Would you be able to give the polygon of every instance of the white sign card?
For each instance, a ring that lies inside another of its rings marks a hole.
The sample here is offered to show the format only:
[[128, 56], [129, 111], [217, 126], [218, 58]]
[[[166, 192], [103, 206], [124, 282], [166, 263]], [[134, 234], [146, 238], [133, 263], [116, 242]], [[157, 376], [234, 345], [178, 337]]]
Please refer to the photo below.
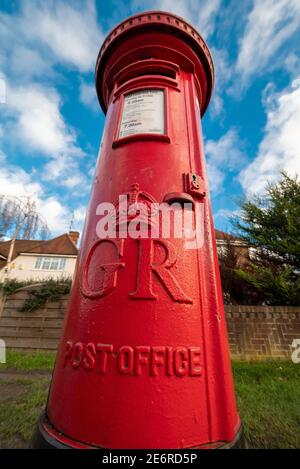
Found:
[[138, 91], [128, 94], [124, 98], [124, 104], [121, 122], [119, 132], [119, 138], [127, 137], [127, 136], [139, 134], [165, 134], [164, 123], [164, 90], [149, 89], [147, 90]]

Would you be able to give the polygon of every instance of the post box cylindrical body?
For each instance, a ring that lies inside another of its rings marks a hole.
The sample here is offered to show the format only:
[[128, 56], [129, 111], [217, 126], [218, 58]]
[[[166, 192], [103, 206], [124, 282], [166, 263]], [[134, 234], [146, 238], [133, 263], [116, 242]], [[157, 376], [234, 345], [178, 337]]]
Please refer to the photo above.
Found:
[[[215, 239], [205, 167], [201, 120], [209, 101], [213, 85], [213, 65], [208, 48], [197, 31], [182, 19], [164, 12], [147, 12], [127, 19], [113, 30], [102, 45], [96, 67], [96, 83], [99, 99], [106, 116], [106, 121], [70, 301], [59, 348], [45, 415], [39, 423], [39, 437], [55, 447], [154, 448], [178, 448], [235, 446], [240, 436], [240, 420], [237, 412], [230, 361]], [[140, 235], [130, 236], [125, 232], [133, 218], [131, 208], [142, 202], [147, 208], [163, 203], [167, 206], [176, 203], [177, 207], [170, 219], [175, 221], [187, 202], [194, 217], [199, 208], [203, 238], [198, 246], [188, 248], [186, 236], [162, 235], [161, 227], [157, 236], [143, 236], [153, 224], [147, 209], [139, 223]], [[115, 208], [111, 226], [114, 231], [105, 237], [98, 233], [103, 227], [103, 202]]]

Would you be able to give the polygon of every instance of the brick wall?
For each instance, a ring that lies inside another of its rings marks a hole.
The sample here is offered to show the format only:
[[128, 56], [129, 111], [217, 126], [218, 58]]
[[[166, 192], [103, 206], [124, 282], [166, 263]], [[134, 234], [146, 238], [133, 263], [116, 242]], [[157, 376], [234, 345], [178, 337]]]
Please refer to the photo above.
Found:
[[274, 307], [266, 306], [236, 306], [226, 305], [226, 309], [227, 325], [231, 354], [233, 358], [257, 359], [270, 358], [290, 358], [292, 350], [291, 346], [294, 339], [300, 339], [300, 307], [292, 307], [278, 306]]
[[[246, 359], [283, 358], [290, 359], [292, 349], [291, 345], [294, 339], [300, 339], [300, 307], [291, 307], [241, 306], [226, 305], [226, 313], [227, 325], [231, 354], [233, 358]], [[5, 299], [0, 300], [0, 339], [4, 339], [8, 348], [32, 350], [56, 350], [60, 335], [63, 320], [68, 300], [68, 296], [62, 298], [59, 302], [46, 304], [44, 308], [36, 311], [22, 313], [17, 310], [23, 305], [28, 293], [26, 288], [19, 291]]]

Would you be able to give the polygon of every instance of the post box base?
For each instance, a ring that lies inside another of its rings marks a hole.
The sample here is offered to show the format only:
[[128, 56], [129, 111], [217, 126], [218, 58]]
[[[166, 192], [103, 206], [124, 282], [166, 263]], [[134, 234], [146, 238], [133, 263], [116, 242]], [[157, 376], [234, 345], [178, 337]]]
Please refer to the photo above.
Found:
[[[83, 444], [60, 433], [51, 425], [45, 413], [40, 418], [30, 443], [29, 445], [29, 449], [97, 449], [96, 447]], [[224, 443], [224, 442], [209, 444], [200, 447], [190, 448], [191, 449], [247, 449], [247, 444], [245, 439], [242, 425], [241, 425], [233, 441]]]

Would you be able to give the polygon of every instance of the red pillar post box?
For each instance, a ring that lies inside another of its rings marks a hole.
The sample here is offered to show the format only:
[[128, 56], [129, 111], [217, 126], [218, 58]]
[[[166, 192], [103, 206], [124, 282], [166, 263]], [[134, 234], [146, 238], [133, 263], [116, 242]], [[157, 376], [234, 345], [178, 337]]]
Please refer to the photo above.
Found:
[[[213, 62], [207, 46], [197, 31], [183, 19], [168, 13], [153, 11], [132, 16], [114, 28], [102, 45], [96, 65], [96, 84], [99, 101], [107, 117], [69, 305], [58, 353], [46, 410], [39, 424], [32, 446], [127, 448], [197, 448], [234, 447], [241, 444], [241, 423], [236, 408], [214, 232], [205, 166], [201, 120], [210, 100], [214, 78]], [[149, 237], [149, 229], [154, 226], [149, 210], [163, 203], [166, 207], [176, 203], [176, 207], [170, 216], [171, 224], [178, 220], [187, 206], [194, 224], [199, 211], [202, 234], [199, 245], [189, 246], [187, 232], [181, 238], [172, 231], [163, 236], [161, 226], [157, 234]], [[134, 209], [141, 204], [146, 208], [136, 224], [136, 236], [129, 235], [128, 225], [134, 221]], [[106, 236], [100, 233], [109, 226], [112, 231]], [[108, 217], [110, 205], [116, 210]], [[108, 204], [107, 213], [103, 211], [103, 203]]]

